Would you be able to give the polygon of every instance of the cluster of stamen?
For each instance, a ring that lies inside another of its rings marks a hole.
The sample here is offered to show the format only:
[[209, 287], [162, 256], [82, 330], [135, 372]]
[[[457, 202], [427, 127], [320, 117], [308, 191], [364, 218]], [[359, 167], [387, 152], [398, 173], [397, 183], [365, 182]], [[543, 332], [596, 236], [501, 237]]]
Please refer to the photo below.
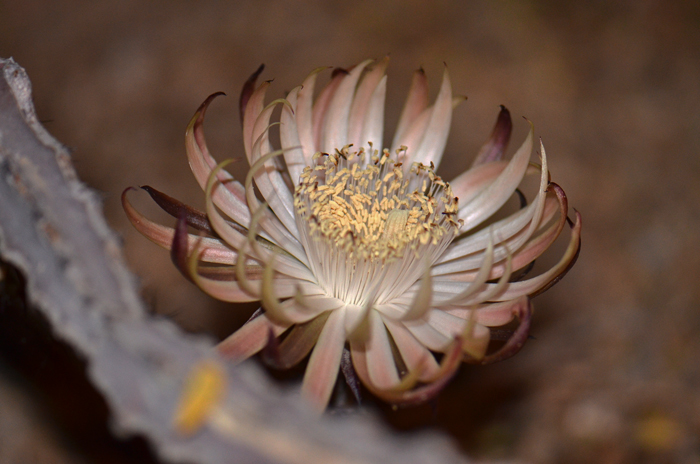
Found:
[[401, 164], [392, 159], [387, 149], [380, 153], [370, 148], [371, 156], [363, 149], [352, 153], [350, 145], [332, 154], [317, 153], [314, 158], [316, 166], [305, 168], [296, 187], [294, 204], [298, 219], [306, 225], [310, 237], [316, 240], [323, 240], [357, 260], [389, 262], [402, 257], [406, 251], [418, 252], [421, 245], [436, 245], [445, 239], [451, 240], [458, 231], [461, 224], [456, 219], [458, 205], [449, 185], [434, 173], [433, 167], [414, 162], [406, 174]]

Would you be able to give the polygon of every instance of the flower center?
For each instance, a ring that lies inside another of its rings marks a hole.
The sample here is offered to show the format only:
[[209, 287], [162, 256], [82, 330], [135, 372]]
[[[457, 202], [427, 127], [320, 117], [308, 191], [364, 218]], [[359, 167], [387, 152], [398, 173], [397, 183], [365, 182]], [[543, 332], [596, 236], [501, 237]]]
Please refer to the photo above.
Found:
[[329, 155], [318, 153], [315, 158], [324, 157], [324, 162], [313, 168], [305, 167], [295, 193], [295, 204], [297, 215], [307, 220], [310, 234], [313, 238], [326, 241], [357, 259], [390, 261], [402, 257], [407, 247], [415, 252], [420, 244], [436, 244], [446, 235], [453, 236], [458, 230], [459, 225], [453, 218], [459, 208], [448, 184], [434, 174], [432, 168], [416, 163], [411, 168], [408, 175], [404, 176], [402, 165], [391, 159], [386, 149], [380, 158], [376, 152], [364, 168], [365, 151], [351, 154], [347, 146], [335, 154]]
[[429, 265], [449, 243], [459, 230], [460, 224], [455, 218], [459, 205], [449, 185], [433, 172], [433, 168], [415, 162], [405, 174], [401, 164], [390, 158], [388, 149], [381, 154], [375, 149], [369, 157], [363, 148], [353, 153], [347, 145], [333, 154], [317, 153], [314, 158], [316, 166], [305, 168], [296, 187], [294, 204], [298, 225], [304, 236], [305, 247], [318, 271], [317, 276], [327, 275], [333, 286], [337, 286], [338, 272], [328, 271], [328, 267], [341, 267], [352, 275], [347, 276], [351, 281], [360, 267], [370, 274], [396, 267], [403, 268], [401, 260], [411, 268], [413, 262], [428, 260]]

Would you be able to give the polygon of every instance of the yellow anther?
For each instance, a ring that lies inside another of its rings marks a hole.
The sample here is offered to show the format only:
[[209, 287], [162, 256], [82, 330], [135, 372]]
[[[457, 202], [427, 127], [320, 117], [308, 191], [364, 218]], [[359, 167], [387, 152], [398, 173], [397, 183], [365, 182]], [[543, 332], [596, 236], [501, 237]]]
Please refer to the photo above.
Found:
[[[433, 169], [419, 163], [413, 163], [408, 175], [401, 169], [401, 165], [390, 158], [388, 150], [369, 150], [370, 163], [366, 165], [367, 154], [362, 150], [356, 152], [351, 150], [351, 146], [346, 146], [328, 155], [317, 155], [316, 159], [324, 158], [315, 169], [306, 167], [300, 177], [300, 184], [295, 190], [295, 212], [309, 225], [307, 230], [314, 240], [328, 240], [339, 250], [348, 254], [348, 258], [386, 261], [402, 258], [407, 248], [418, 253], [418, 245], [439, 242], [448, 230], [458, 229], [459, 224], [450, 216], [457, 208], [448, 184], [434, 174]], [[322, 170], [326, 172], [321, 176], [312, 173]]]

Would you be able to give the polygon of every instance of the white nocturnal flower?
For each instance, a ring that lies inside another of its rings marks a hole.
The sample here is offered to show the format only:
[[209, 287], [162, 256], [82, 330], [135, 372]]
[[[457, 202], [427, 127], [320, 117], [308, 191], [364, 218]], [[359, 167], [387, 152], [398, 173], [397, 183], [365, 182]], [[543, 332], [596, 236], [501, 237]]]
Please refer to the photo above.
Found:
[[[550, 287], [574, 264], [580, 247], [581, 215], [569, 222], [567, 198], [561, 188], [550, 181], [544, 146], [538, 164], [530, 162], [534, 136], [533, 128], [509, 162], [502, 159], [513, 128], [508, 110], [502, 108], [492, 135], [477, 155], [471, 168], [448, 183], [436, 174], [446, 144], [454, 105], [464, 99], [453, 96], [447, 68], [434, 104], [429, 104], [427, 79], [422, 69], [416, 72], [392, 143], [383, 140], [387, 58], [378, 62], [368, 60], [348, 70], [334, 69], [329, 83], [314, 97], [318, 68], [284, 98], [264, 104], [270, 81], [255, 87], [262, 67], [244, 85], [240, 103], [245, 153], [250, 169], [243, 185], [237, 181], [208, 152], [202, 128], [205, 111], [217, 93], [203, 103], [186, 129], [186, 146], [190, 167], [206, 195], [206, 212], [196, 211], [150, 187], [143, 187], [168, 212], [179, 219], [176, 229], [156, 224], [136, 211], [123, 194], [123, 205], [134, 226], [149, 239], [170, 250], [179, 269], [209, 295], [227, 302], [261, 301], [262, 311], [218, 346], [220, 353], [238, 362], [264, 349], [268, 362], [281, 368], [291, 367], [310, 355], [302, 386], [303, 396], [320, 412], [327, 406], [340, 368], [356, 392], [358, 379], [373, 393], [391, 403], [418, 403], [434, 396], [453, 375], [461, 362], [488, 363], [514, 355], [527, 339], [532, 309], [530, 298]], [[513, 273], [528, 268], [558, 237], [568, 221], [572, 229], [568, 250], [555, 266], [534, 278], [514, 279]], [[533, 201], [504, 219], [491, 218], [514, 195], [525, 176], [539, 176], [539, 186]], [[490, 353], [491, 327], [504, 326], [517, 317], [521, 323], [499, 350]], [[279, 125], [280, 149], [273, 148], [268, 133]], [[280, 121], [271, 124], [272, 113], [280, 107]], [[188, 225], [200, 233], [187, 234]], [[433, 353], [444, 353], [439, 363]]]

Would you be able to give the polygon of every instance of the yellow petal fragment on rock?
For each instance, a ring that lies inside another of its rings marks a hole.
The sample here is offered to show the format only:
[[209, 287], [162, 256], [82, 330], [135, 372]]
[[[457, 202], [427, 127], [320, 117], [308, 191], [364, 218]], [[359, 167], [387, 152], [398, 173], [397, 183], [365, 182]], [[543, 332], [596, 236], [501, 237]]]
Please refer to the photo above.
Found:
[[173, 421], [173, 425], [177, 432], [183, 435], [190, 435], [196, 432], [206, 421], [216, 406], [222, 399], [226, 383], [226, 376], [221, 366], [216, 362], [209, 360], [204, 360], [195, 365], [188, 377], [181, 397], [176, 409]]

